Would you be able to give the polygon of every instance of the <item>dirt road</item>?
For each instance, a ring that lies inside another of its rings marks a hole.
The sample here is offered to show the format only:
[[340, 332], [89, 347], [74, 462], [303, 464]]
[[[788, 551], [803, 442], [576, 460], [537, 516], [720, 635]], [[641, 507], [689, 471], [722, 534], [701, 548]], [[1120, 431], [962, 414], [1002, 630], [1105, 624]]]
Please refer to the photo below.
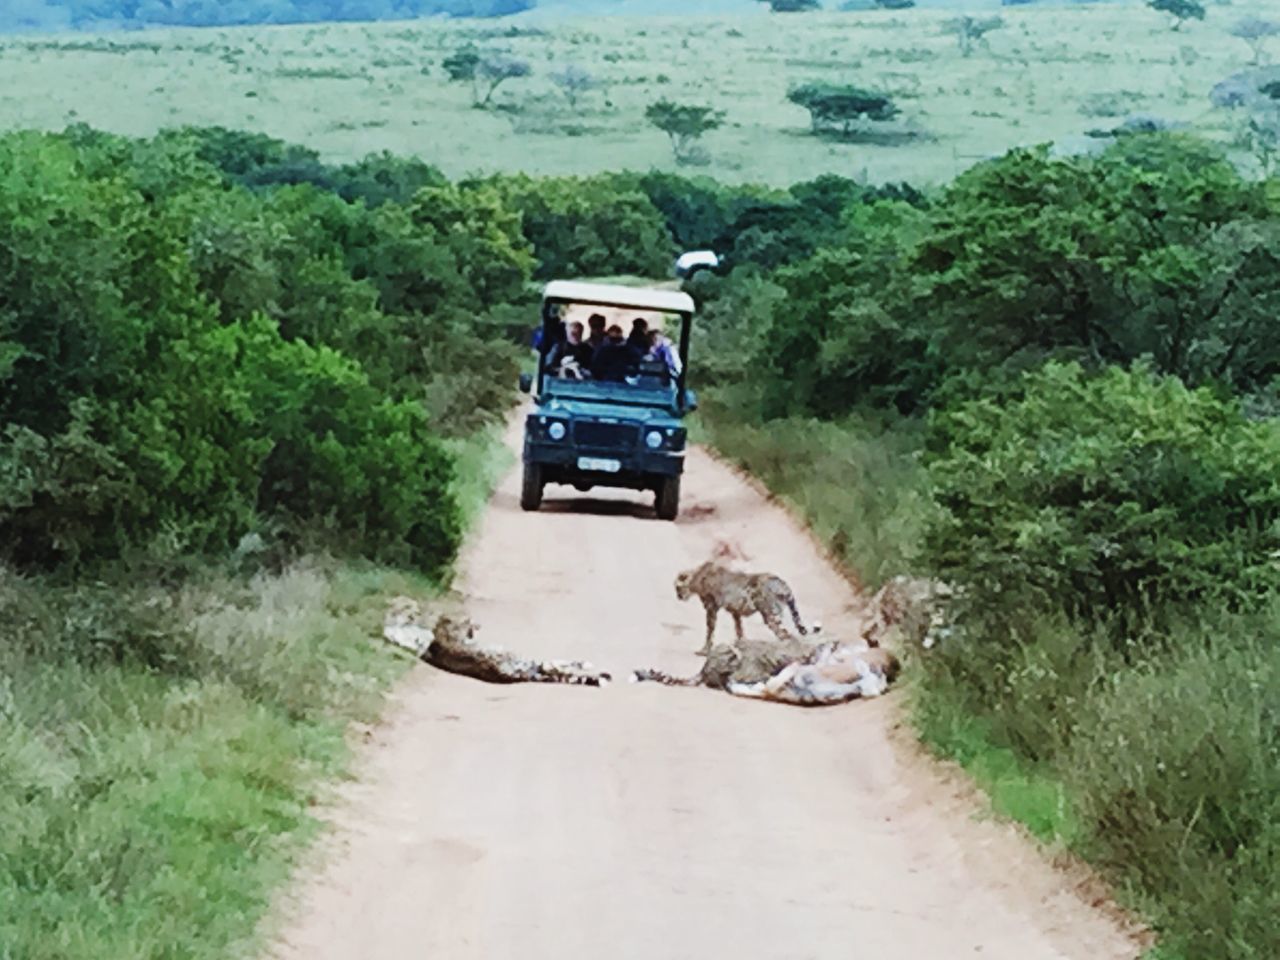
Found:
[[416, 667], [361, 759], [358, 782], [344, 790], [320, 864], [284, 906], [289, 917], [272, 955], [290, 960], [553, 960], [715, 960], [848, 960], [1132, 958], [1139, 950], [1102, 911], [1093, 909], [1010, 828], [975, 819], [976, 805], [963, 789], [915, 752], [899, 729], [896, 696], [809, 711], [688, 689], [624, 682], [631, 667], [654, 666], [682, 673], [697, 670], [703, 611], [674, 597], [674, 572], [703, 560], [717, 537], [737, 541], [756, 565], [791, 581], [804, 613], [834, 635], [850, 617], [854, 596], [792, 521], [731, 472], [696, 450], [689, 456], [683, 518], [674, 524], [652, 519], [651, 497], [550, 488], [543, 512], [527, 515], [518, 509], [518, 472], [507, 476], [463, 559], [462, 589], [485, 641], [541, 657], [585, 657], [624, 681], [602, 689], [537, 685], [497, 687]]

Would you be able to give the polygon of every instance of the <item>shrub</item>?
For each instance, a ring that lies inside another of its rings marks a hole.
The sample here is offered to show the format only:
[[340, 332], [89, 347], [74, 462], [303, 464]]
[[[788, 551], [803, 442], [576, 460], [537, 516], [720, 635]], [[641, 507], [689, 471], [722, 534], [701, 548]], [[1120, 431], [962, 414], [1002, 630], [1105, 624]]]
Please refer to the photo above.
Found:
[[1174, 378], [1155, 378], [1147, 370], [1111, 368], [1092, 378], [1077, 365], [1052, 363], [1025, 378], [1017, 399], [974, 401], [937, 415], [932, 472], [941, 511], [925, 537], [928, 562], [939, 575], [966, 585], [977, 604], [1001, 601], [1001, 610], [1019, 601], [1097, 621], [1116, 615], [1136, 623], [1159, 604], [1215, 600], [1234, 606], [1255, 604], [1280, 582], [1274, 558], [1280, 521], [1280, 487], [1273, 480], [1280, 452], [1280, 427], [1246, 421], [1237, 408], [1206, 390], [1190, 390]]
[[254, 385], [254, 404], [271, 445], [263, 464], [257, 506], [264, 513], [329, 523], [340, 536], [360, 545], [360, 553], [406, 563], [438, 575], [452, 559], [461, 538], [460, 513], [451, 491], [452, 459], [431, 430], [425, 413], [418, 403], [388, 400], [373, 387], [356, 364], [330, 349], [299, 342], [278, 345], [264, 327], [256, 332], [244, 358]]

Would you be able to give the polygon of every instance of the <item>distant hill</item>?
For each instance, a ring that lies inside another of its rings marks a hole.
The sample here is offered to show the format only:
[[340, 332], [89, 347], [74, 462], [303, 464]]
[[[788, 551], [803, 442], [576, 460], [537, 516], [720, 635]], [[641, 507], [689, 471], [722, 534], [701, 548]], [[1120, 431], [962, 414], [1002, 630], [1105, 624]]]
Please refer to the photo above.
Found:
[[[603, 16], [760, 15], [768, 13], [767, 5], [756, 0], [0, 0], [0, 34], [73, 30], [137, 29], [160, 26], [220, 26], [355, 21], [401, 20], [440, 16], [454, 18], [501, 17], [527, 12], [536, 6], [542, 15]], [[920, 9], [990, 10], [1003, 6], [1002, 0], [917, 0]], [[1086, 2], [1105, 3], [1116, 0], [1008, 0], [1042, 6], [1071, 6]], [[846, 6], [874, 8], [874, 0], [822, 0], [825, 9], [836, 10]]]
[[37, 32], [68, 30], [136, 29], [155, 26], [219, 26], [354, 21], [402, 20], [433, 16], [466, 17], [489, 17], [515, 14], [532, 7], [537, 0], [0, 0], [0, 33]]

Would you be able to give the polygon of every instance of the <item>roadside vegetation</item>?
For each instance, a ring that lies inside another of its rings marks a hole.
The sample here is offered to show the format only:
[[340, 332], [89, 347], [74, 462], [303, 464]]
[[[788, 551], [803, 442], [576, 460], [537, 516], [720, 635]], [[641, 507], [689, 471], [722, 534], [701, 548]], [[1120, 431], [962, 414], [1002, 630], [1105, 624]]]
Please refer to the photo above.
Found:
[[376, 641], [387, 596], [403, 591], [431, 597], [447, 585], [456, 549], [506, 456], [495, 431], [508, 410], [520, 351], [499, 332], [533, 267], [531, 246], [490, 187], [460, 191], [420, 164], [377, 157], [348, 168], [327, 168], [274, 141], [224, 130], [185, 131], [137, 142], [78, 127], [62, 135], [14, 134], [0, 139], [0, 245], [10, 266], [0, 284], [0, 406], [5, 424], [0, 436], [0, 819], [0, 956], [29, 960], [240, 956], [252, 954], [255, 930], [294, 855], [316, 825], [310, 810], [346, 763], [346, 726], [376, 718], [383, 690], [405, 665]]
[[1042, 150], [1020, 150], [975, 167], [945, 189], [893, 200], [826, 183], [793, 188], [797, 214], [736, 235], [729, 276], [694, 286], [703, 308], [704, 429], [712, 442], [798, 509], [869, 590], [897, 572], [936, 575], [960, 587], [955, 636], [916, 663], [912, 708], [924, 740], [972, 770], [1000, 811], [1024, 821], [1039, 838], [1091, 861], [1160, 933], [1160, 957], [1261, 960], [1280, 946], [1280, 902], [1272, 875], [1280, 847], [1280, 619], [1280, 420], [1276, 420], [1280, 364], [1273, 337], [1280, 282], [1274, 238], [1280, 226], [1276, 184], [1243, 177], [1212, 145], [1183, 135], [1129, 135], [1097, 159], [1055, 159]]

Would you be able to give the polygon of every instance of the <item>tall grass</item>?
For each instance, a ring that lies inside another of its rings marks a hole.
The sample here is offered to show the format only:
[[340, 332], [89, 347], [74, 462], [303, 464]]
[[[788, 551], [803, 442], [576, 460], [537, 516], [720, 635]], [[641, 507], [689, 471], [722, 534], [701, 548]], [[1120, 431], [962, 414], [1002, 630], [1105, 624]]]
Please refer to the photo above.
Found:
[[762, 423], [742, 417], [738, 399], [727, 391], [713, 392], [704, 400], [695, 435], [762, 482], [798, 512], [833, 553], [865, 585], [873, 588], [885, 579], [908, 570], [929, 501], [925, 473], [917, 460], [922, 438], [919, 425], [908, 421], [887, 421], [877, 415], [854, 416], [835, 422], [796, 418]]
[[[0, 960], [100, 960], [106, 958], [210, 960], [257, 955], [256, 928], [299, 849], [317, 828], [311, 809], [325, 781], [341, 775], [348, 758], [345, 730], [351, 722], [375, 719], [385, 690], [408, 662], [377, 641], [386, 597], [403, 591], [428, 596], [437, 586], [409, 573], [322, 557], [300, 558], [277, 572], [244, 572], [245, 556], [219, 563], [191, 564], [176, 579], [150, 568], [91, 585], [25, 578], [0, 569], [0, 622], [5, 624], [0, 663]], [[459, 456], [457, 490], [471, 520], [478, 515], [504, 452], [491, 434], [451, 442]]]

